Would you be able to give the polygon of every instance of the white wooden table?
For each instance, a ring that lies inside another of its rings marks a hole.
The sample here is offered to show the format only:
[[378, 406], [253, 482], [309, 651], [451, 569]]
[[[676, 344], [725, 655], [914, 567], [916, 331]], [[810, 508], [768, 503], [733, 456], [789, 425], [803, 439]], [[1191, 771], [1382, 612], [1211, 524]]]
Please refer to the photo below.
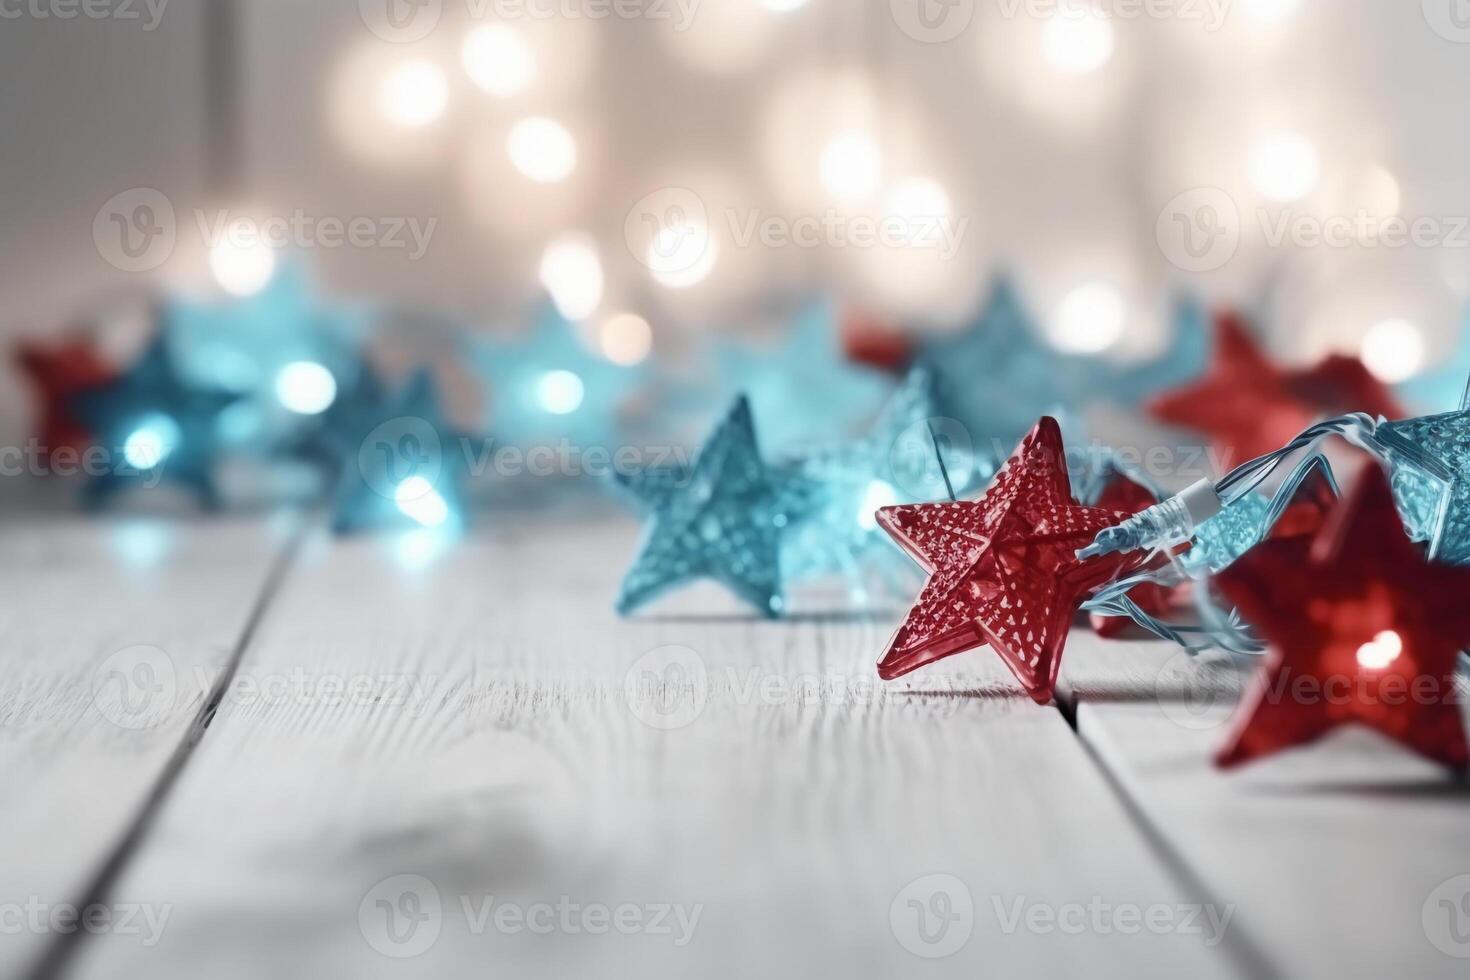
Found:
[[1180, 663], [1163, 643], [1103, 643], [1081, 629], [1071, 639], [1059, 706], [1036, 707], [983, 650], [884, 686], [872, 666], [902, 607], [862, 616], [824, 610], [818, 599], [785, 624], [753, 620], [713, 588], [691, 590], [632, 622], [614, 618], [609, 600], [637, 537], [630, 517], [584, 514], [488, 512], [470, 537], [447, 551], [416, 535], [334, 541], [310, 514], [176, 521], [36, 515], [0, 520], [0, 945], [0, 977], [749, 977], [754, 976], [1465, 977], [1470, 963], [1470, 790], [1391, 747], [1355, 732], [1231, 775], [1208, 765], [1239, 683], [1230, 667]]

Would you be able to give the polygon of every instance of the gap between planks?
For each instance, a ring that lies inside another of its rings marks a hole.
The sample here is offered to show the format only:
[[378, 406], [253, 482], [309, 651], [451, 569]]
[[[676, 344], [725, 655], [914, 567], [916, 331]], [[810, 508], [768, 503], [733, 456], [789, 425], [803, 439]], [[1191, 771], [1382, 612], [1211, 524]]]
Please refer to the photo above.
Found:
[[[107, 903], [114, 886], [147, 837], [148, 831], [197, 747], [206, 734], [256, 632], [315, 524], [323, 518], [324, 511], [318, 507], [294, 515], [294, 525], [271, 565], [226, 662], [205, 699], [146, 796], [143, 803], [97, 871], [88, 882], [75, 905], [79, 910]], [[83, 929], [59, 933], [44, 949], [35, 965], [24, 974], [32, 980], [54, 980], [63, 976], [79, 945], [89, 933]]]

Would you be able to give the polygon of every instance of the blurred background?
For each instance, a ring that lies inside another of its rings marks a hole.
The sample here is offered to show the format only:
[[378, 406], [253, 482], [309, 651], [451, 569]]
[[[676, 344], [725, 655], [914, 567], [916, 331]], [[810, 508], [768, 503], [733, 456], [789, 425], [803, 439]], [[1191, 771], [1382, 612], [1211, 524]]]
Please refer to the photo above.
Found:
[[[1249, 311], [1268, 350], [1288, 364], [1345, 351], [1386, 382], [1401, 383], [1454, 357], [1470, 274], [1470, 137], [1445, 106], [1470, 83], [1470, 5], [1458, 0], [1387, 4], [1370, 0], [369, 0], [0, 0], [0, 174], [0, 328], [10, 340], [88, 328], [106, 349], [137, 350], [159, 298], [205, 303], [248, 299], [290, 274], [323, 306], [362, 307], [367, 330], [421, 360], [456, 359], [457, 336], [527, 331], [546, 292], [593, 356], [620, 366], [685, 360], [720, 340], [780, 343], [813, 299], [831, 304], [834, 326], [878, 352], [971, 322], [997, 275], [1009, 275], [1041, 338], [1057, 350], [1106, 361], [1145, 361], [1169, 346], [1178, 296]], [[21, 384], [7, 384], [0, 401], [6, 440], [24, 439], [37, 411]]]

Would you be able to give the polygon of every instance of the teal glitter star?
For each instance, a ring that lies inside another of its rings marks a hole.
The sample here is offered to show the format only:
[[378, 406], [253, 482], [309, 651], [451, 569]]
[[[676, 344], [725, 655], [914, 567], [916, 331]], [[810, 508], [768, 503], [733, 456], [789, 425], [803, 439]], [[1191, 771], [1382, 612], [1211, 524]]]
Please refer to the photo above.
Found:
[[[950, 487], [960, 495], [994, 472], [994, 461], [980, 458], [966, 436], [940, 414], [932, 371], [919, 366], [910, 372], [865, 436], [860, 439], [811, 449], [784, 462], [784, 468], [819, 485], [817, 507], [810, 519], [793, 528], [783, 541], [784, 571], [794, 579], [839, 572], [847, 576], [856, 596], [862, 597], [861, 568], [873, 559], [892, 559], [896, 568], [910, 565], [877, 525], [876, 512], [882, 507], [947, 499]], [[938, 463], [936, 449], [943, 452], [949, 485]]]
[[151, 487], [166, 481], [192, 491], [206, 509], [217, 509], [222, 501], [214, 479], [214, 466], [221, 451], [219, 424], [223, 412], [237, 399], [235, 395], [198, 389], [186, 383], [177, 371], [163, 337], [157, 337], [128, 372], [108, 384], [78, 392], [73, 408], [100, 446], [112, 453], [108, 472], [93, 475], [86, 485], [83, 500], [88, 507], [101, 507], [117, 493], [132, 487]]
[[650, 515], [640, 553], [624, 579], [616, 605], [620, 614], [629, 614], [671, 590], [698, 578], [713, 578], [771, 618], [784, 612], [780, 547], [785, 532], [811, 514], [819, 488], [808, 479], [768, 467], [761, 458], [748, 400], [741, 396], [704, 444], [685, 480], [673, 479], [677, 472], [671, 469], [645, 479], [624, 478], [624, 487], [642, 496]]
[[[1412, 539], [1430, 542], [1430, 556], [1457, 565], [1470, 564], [1470, 388], [1466, 389], [1458, 411], [1385, 423], [1379, 426], [1379, 435], [1390, 448], [1393, 492]], [[1414, 455], [1423, 453], [1440, 473], [1414, 463]]]
[[333, 530], [340, 535], [385, 526], [459, 527], [466, 519], [465, 483], [470, 473], [470, 453], [465, 435], [449, 425], [442, 415], [431, 372], [424, 368], [396, 392], [384, 398], [371, 413], [364, 410], [354, 419], [362, 435], [343, 459], [333, 495]]
[[1193, 577], [1220, 572], [1270, 535], [1297, 503], [1324, 514], [1339, 495], [1338, 485], [1324, 456], [1314, 455], [1296, 466], [1286, 481], [1272, 494], [1253, 491], [1234, 501], [1198, 527], [1189, 549], [1178, 557], [1179, 562]]
[[1196, 302], [1182, 295], [1174, 302], [1170, 343], [1157, 358], [1139, 365], [1118, 366], [1103, 359], [1059, 352], [1042, 336], [1011, 281], [1002, 275], [993, 282], [990, 295], [978, 314], [964, 329], [932, 338], [922, 348], [918, 360], [937, 375], [942, 408], [970, 429], [975, 439], [993, 443], [1001, 456], [1044, 415], [1056, 416], [1068, 432], [1068, 442], [1082, 442], [1076, 430], [1078, 411], [1097, 401], [1132, 407], [1154, 393], [1199, 375], [1208, 360], [1211, 332], [1208, 318]]
[[523, 447], [555, 445], [563, 440], [580, 449], [595, 447], [612, 450], [623, 444], [624, 414], [647, 375], [647, 368], [621, 366], [589, 350], [573, 324], [547, 302], [526, 336], [509, 339], [477, 337], [466, 341], [466, 353], [473, 368], [487, 383], [488, 424], [507, 443]]
[[836, 309], [830, 302], [812, 303], [799, 312], [784, 342], [774, 350], [763, 350], [726, 343], [715, 345], [716, 372], [721, 380], [716, 389], [728, 396], [747, 395], [755, 411], [755, 422], [768, 446], [781, 451], [855, 431], [881, 408], [891, 388], [891, 381], [876, 370], [852, 363], [842, 351]]
[[[330, 402], [330, 393], [319, 390], [325, 384], [340, 391], [355, 383], [356, 353], [367, 331], [369, 314], [363, 309], [325, 304], [312, 293], [304, 266], [291, 262], [278, 269], [264, 289], [251, 296], [219, 302], [174, 299], [164, 307], [165, 334], [182, 378], [196, 387], [226, 390], [242, 396], [226, 417], [222, 437], [234, 445], [261, 447], [307, 423], [324, 398]], [[322, 374], [301, 373], [300, 365], [318, 366], [331, 376], [330, 383], [320, 379]]]

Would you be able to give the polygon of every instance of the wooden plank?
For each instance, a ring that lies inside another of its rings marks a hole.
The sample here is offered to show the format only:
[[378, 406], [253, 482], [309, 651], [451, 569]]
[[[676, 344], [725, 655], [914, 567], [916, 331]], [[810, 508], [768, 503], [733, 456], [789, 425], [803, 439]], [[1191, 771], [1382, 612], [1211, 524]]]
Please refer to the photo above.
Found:
[[1234, 773], [1215, 770], [1210, 759], [1225, 735], [1253, 663], [1237, 668], [1214, 656], [1194, 665], [1166, 643], [1105, 644], [1093, 638], [1072, 644], [1065, 670], [1077, 701], [1078, 730], [1167, 843], [1186, 860], [1216, 902], [1235, 904], [1237, 924], [1283, 975], [1311, 977], [1463, 977], [1470, 946], [1470, 787], [1365, 730], [1346, 729], [1309, 748], [1281, 754]]
[[281, 537], [265, 519], [172, 522], [156, 518], [97, 520], [59, 514], [12, 514], [0, 522], [0, 697], [0, 785], [6, 788], [0, 823], [0, 976], [33, 966], [49, 943], [57, 942], [68, 924], [59, 907], [80, 902], [111, 853], [122, 843], [200, 710], [214, 679], [227, 663], [266, 578], [273, 556], [281, 550]]
[[632, 521], [502, 515], [441, 556], [417, 539], [312, 540], [246, 654], [239, 677], [118, 892], [172, 907], [167, 933], [151, 949], [118, 936], [87, 937], [76, 965], [80, 976], [506, 976], [888, 976], [1044, 974], [1238, 976], [1224, 950], [1178, 922], [1140, 926], [1132, 912], [1181, 917], [1192, 899], [1166, 874], [1058, 711], [1031, 704], [990, 656], [959, 657], [906, 683], [879, 686], [872, 665], [898, 611], [878, 616], [799, 614], [786, 624], [755, 621], [712, 589], [683, 594], [645, 618], [619, 623], [609, 610], [616, 581], [636, 542]]

